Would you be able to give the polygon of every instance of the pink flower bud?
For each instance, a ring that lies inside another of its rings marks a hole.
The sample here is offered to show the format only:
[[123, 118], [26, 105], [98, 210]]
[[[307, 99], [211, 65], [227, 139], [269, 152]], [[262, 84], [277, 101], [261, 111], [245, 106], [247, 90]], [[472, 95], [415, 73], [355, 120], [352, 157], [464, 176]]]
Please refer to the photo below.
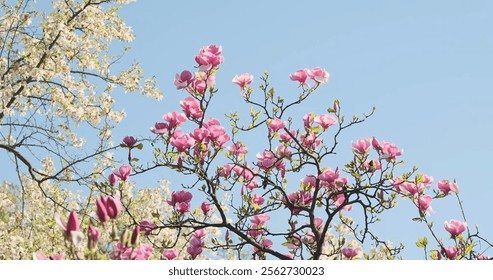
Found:
[[210, 204], [206, 202], [203, 202], [201, 205], [201, 209], [205, 216], [206, 215], [209, 213], [210, 209]]
[[136, 225], [133, 231], [131, 238], [131, 245], [136, 246], [138, 245], [140, 232], [140, 226], [138, 225]]
[[129, 147], [132, 147], [136, 144], [137, 140], [132, 136], [125, 136], [123, 139], [124, 144]]

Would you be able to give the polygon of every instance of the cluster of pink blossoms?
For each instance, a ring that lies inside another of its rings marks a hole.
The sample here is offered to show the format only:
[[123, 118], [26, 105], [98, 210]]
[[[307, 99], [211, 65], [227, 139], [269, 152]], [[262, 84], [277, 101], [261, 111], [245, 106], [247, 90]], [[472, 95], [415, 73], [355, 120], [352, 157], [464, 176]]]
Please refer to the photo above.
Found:
[[198, 229], [200, 230], [196, 230], [192, 233], [192, 237], [189, 242], [189, 246], [187, 248], [187, 253], [189, 253], [192, 259], [194, 259], [203, 252], [204, 241], [206, 234], [206, 233], [205, 229]]
[[213, 88], [215, 85], [215, 80], [214, 71], [224, 61], [224, 57], [222, 55], [222, 46], [210, 45], [200, 49], [199, 54], [195, 56], [195, 60], [198, 65], [198, 72], [194, 74], [187, 70], [182, 71], [180, 74], [176, 74], [174, 82], [177, 89], [184, 89], [193, 95], [203, 95], [208, 88]]
[[327, 83], [329, 78], [329, 74], [326, 70], [319, 67], [316, 67], [312, 69], [302, 69], [298, 70], [294, 73], [289, 76], [292, 81], [296, 81], [300, 83], [300, 85], [305, 86], [309, 88], [310, 87], [308, 83], [307, 84], [307, 79], [311, 79], [317, 83], [318, 84], [323, 84]]

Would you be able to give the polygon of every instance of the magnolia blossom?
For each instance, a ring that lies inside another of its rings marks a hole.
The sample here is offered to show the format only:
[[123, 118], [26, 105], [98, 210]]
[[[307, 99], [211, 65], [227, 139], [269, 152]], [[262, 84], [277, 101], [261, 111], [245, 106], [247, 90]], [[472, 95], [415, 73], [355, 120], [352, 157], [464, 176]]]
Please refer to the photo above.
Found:
[[169, 132], [169, 127], [167, 123], [164, 123], [156, 122], [154, 127], [151, 127], [150, 130], [153, 133], [159, 135], [163, 135]]
[[248, 73], [245, 73], [239, 76], [237, 75], [236, 74], [232, 81], [235, 85], [236, 84], [242, 88], [244, 88], [252, 83], [253, 79], [253, 76]]
[[425, 211], [429, 209], [432, 201], [432, 197], [431, 197], [427, 195], [420, 195], [417, 200], [416, 203], [420, 211], [424, 212]]
[[360, 153], [362, 154], [368, 152], [371, 146], [371, 139], [367, 138], [363, 138], [361, 139], [360, 139], [355, 143], [352, 144], [352, 147]]
[[449, 260], [454, 260], [460, 254], [459, 250], [455, 247], [449, 247], [445, 249], [445, 251], [446, 255]]
[[151, 233], [152, 231], [153, 230], [157, 228], [157, 225], [151, 222], [144, 220], [140, 222], [139, 226], [141, 231], [145, 232], [147, 235]]
[[211, 45], [207, 46], [200, 49], [199, 53], [196, 57], [195, 55], [195, 60], [199, 65], [199, 70], [202, 71], [207, 71], [211, 69], [220, 65], [224, 61], [224, 57], [222, 55], [221, 57], [222, 50], [222, 46]]
[[203, 202], [201, 205], [201, 209], [204, 215], [207, 215], [209, 212], [211, 208], [210, 204], [207, 202]]
[[132, 147], [136, 144], [137, 140], [132, 136], [126, 136], [123, 138], [123, 142], [126, 146], [130, 147]]
[[311, 69], [308, 73], [309, 78], [313, 79], [315, 82], [323, 84], [327, 83], [329, 78], [329, 74], [326, 70], [319, 67], [318, 67]]
[[248, 151], [248, 150], [245, 145], [241, 142], [237, 142], [227, 148], [228, 152], [229, 150], [230, 155], [241, 156], [245, 155]]
[[195, 140], [188, 134], [184, 134], [181, 130], [174, 132], [171, 138], [170, 143], [172, 146], [176, 147], [179, 152], [183, 152], [187, 150], [195, 144]]
[[190, 211], [190, 202], [192, 198], [192, 194], [189, 192], [185, 191], [181, 190], [183, 191], [176, 191], [172, 192], [172, 195], [171, 200], [168, 200], [167, 203], [172, 206], [175, 207], [176, 210], [182, 214], [183, 214]]
[[98, 199], [96, 199], [96, 214], [98, 218], [101, 222], [105, 222], [111, 218], [111, 219], [115, 219], [117, 215], [121, 212], [121, 202], [119, 196], [115, 195], [117, 196], [112, 197], [110, 196], [106, 197], [102, 196]]
[[309, 175], [300, 180], [303, 187], [305, 188], [314, 189], [316, 186], [317, 177], [312, 175]]
[[200, 103], [196, 98], [190, 96], [181, 101], [180, 100], [180, 105], [184, 112], [187, 117], [190, 117], [197, 120], [201, 118], [203, 116], [203, 112], [201, 108], [201, 104]]
[[280, 119], [276, 118], [277, 119], [270, 119], [272, 120], [268, 121], [268, 125], [269, 133], [276, 132], [277, 132], [281, 129], [285, 128], [286, 124], [285, 122]]
[[161, 259], [167, 260], [171, 260], [175, 259], [178, 255], [179, 254], [177, 250], [173, 249], [170, 249], [163, 251]]
[[286, 131], [284, 131], [279, 134], [280, 140], [280, 141], [289, 143], [290, 142], [293, 140], [293, 137], [296, 137], [298, 131], [292, 130], [288, 132]]
[[344, 257], [349, 258], [347, 259], [352, 259], [358, 255], [360, 251], [360, 249], [358, 248], [350, 248], [346, 247], [341, 250]]
[[260, 206], [264, 203], [265, 199], [263, 197], [256, 194], [252, 197], [252, 203], [256, 205]]
[[308, 86], [308, 84], [306, 81], [309, 76], [310, 70], [306, 69], [301, 69], [294, 72], [296, 73], [290, 74], [289, 78], [293, 81], [296, 81], [300, 83], [300, 85]]
[[446, 221], [444, 224], [445, 229], [450, 233], [452, 237], [455, 237], [459, 235], [467, 229], [467, 224], [468, 223], [457, 220], [453, 220], [449, 221]]
[[64, 256], [64, 254], [52, 255], [51, 255], [47, 257], [44, 253], [40, 252], [37, 252], [33, 254], [33, 260], [63, 260]]
[[114, 173], [119, 179], [123, 181], [127, 181], [132, 171], [132, 167], [128, 165], [123, 165], [117, 170], [113, 171], [113, 175]]
[[141, 244], [140, 246], [136, 247], [127, 247], [119, 241], [116, 245], [116, 246], [114, 251], [110, 253], [110, 258], [114, 260], [147, 260], [151, 257], [153, 250], [153, 248], [145, 244]]
[[170, 113], [166, 113], [163, 117], [164, 120], [168, 122], [168, 126], [169, 130], [172, 130], [176, 128], [183, 123], [186, 122], [187, 118], [185, 114], [176, 112], [168, 112]]
[[177, 89], [181, 89], [185, 88], [191, 84], [193, 82], [194, 78], [191, 72], [186, 70], [185, 70], [180, 73], [181, 74], [176, 74], [174, 82], [174, 86], [175, 85]]
[[337, 122], [336, 118], [333, 116], [331, 115], [325, 114], [323, 115], [315, 116], [315, 119], [314, 117], [313, 121], [318, 124], [324, 129], [326, 129], [333, 125], [335, 125]]
[[457, 193], [458, 191], [458, 187], [456, 183], [455, 182], [451, 182], [448, 180], [441, 180], [437, 182], [437, 186], [441, 192], [445, 193], [443, 194], [448, 194], [449, 192], [453, 192]]
[[76, 211], [72, 211], [69, 215], [68, 221], [66, 223], [58, 214], [54, 216], [56, 222], [64, 232], [64, 236], [71, 241], [74, 245], [78, 245], [82, 240], [84, 236], [84, 235], [80, 230], [80, 223], [78, 219]]
[[258, 225], [263, 224], [269, 220], [270, 220], [270, 216], [266, 214], [256, 214], [258, 215], [254, 215], [252, 219], [250, 219], [250, 223]]

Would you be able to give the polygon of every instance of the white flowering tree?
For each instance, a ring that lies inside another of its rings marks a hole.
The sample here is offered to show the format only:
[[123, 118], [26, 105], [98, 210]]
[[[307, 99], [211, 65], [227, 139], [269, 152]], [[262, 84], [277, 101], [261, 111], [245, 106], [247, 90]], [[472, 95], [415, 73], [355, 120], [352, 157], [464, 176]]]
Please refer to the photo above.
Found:
[[[111, 130], [125, 116], [125, 112], [113, 109], [115, 91], [136, 92], [158, 99], [162, 96], [153, 79], [143, 79], [141, 67], [136, 63], [125, 68], [115, 66], [127, 49], [126, 44], [134, 39], [131, 29], [118, 17], [118, 11], [128, 0], [87, 0], [81, 1], [67, 0], [53, 1], [52, 6], [46, 6], [48, 1], [35, 1], [27, 0], [11, 1], [3, 0], [0, 9], [0, 156], [6, 167], [1, 175], [14, 174], [8, 182], [2, 182], [0, 216], [2, 220], [0, 234], [2, 241], [0, 246], [15, 247], [17, 243], [4, 241], [7, 235], [29, 242], [35, 242], [32, 234], [49, 231], [55, 208], [73, 208], [75, 204], [70, 204], [71, 198], [77, 201], [75, 191], [62, 188], [70, 186], [85, 186], [90, 190], [94, 189], [94, 182], [111, 164]], [[27, 227], [36, 225], [46, 227], [34, 230]], [[12, 234], [22, 227], [24, 234]], [[3, 250], [0, 258], [10, 257]], [[27, 258], [21, 253], [11, 257]], [[42, 238], [40, 245], [51, 241]], [[19, 246], [19, 248], [30, 248], [35, 245], [30, 246]], [[90, 137], [89, 142], [82, 136]]]

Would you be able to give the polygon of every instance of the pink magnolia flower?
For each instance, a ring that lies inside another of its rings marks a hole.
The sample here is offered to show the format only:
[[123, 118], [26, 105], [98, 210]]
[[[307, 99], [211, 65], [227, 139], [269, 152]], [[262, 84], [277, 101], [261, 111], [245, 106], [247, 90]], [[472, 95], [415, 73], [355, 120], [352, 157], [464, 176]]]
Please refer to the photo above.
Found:
[[169, 127], [167, 123], [164, 123], [156, 122], [154, 127], [151, 127], [150, 130], [153, 133], [159, 135], [163, 135], [169, 132]]
[[55, 255], [51, 255], [47, 257], [44, 253], [40, 252], [35, 252], [33, 255], [33, 260], [63, 260], [64, 256], [64, 254]]
[[355, 257], [359, 254], [360, 250], [359, 248], [349, 248], [347, 247], [342, 249], [342, 253], [346, 258], [351, 259]]
[[420, 211], [423, 212], [429, 209], [432, 201], [432, 197], [431, 197], [427, 195], [420, 195], [417, 200], [416, 203]]
[[423, 184], [425, 184], [427, 188], [430, 186], [434, 179], [432, 176], [425, 174], [421, 174], [422, 180], [423, 180]]
[[128, 165], [123, 165], [117, 170], [113, 171], [113, 175], [114, 173], [119, 179], [123, 181], [127, 181], [132, 171], [132, 167]]
[[96, 243], [98, 242], [99, 238], [99, 231], [90, 224], [88, 227], [88, 239], [93, 242]]
[[182, 214], [186, 213], [190, 211], [190, 204], [186, 202], [180, 202], [176, 204], [175, 207], [178, 212]]
[[180, 130], [174, 132], [171, 138], [170, 143], [172, 146], [176, 147], [179, 152], [183, 152], [187, 150], [195, 144], [195, 139], [192, 138], [189, 134], [185, 134]]
[[302, 186], [306, 188], [313, 189], [316, 187], [316, 180], [317, 180], [316, 176], [310, 175], [305, 177], [301, 180], [301, 182]]
[[296, 206], [306, 207], [310, 205], [313, 199], [313, 195], [309, 192], [307, 192], [302, 190], [300, 191], [294, 192], [287, 195], [287, 197], [290, 203], [294, 205], [294, 206], [295, 207], [290, 209], [293, 214], [296, 215], [300, 213], [301, 209]]
[[458, 192], [458, 187], [456, 183], [455, 182], [451, 182], [448, 180], [441, 180], [437, 182], [437, 186], [442, 193], [447, 194], [450, 192]]
[[237, 74], [232, 80], [233, 83], [236, 84], [242, 88], [242, 89], [249, 85], [253, 82], [253, 76], [248, 73], [245, 73], [239, 76]]
[[252, 217], [254, 218], [250, 219], [250, 222], [256, 225], [258, 225], [263, 224], [269, 220], [270, 220], [270, 216], [266, 214], [258, 214], [254, 216]]
[[302, 85], [308, 86], [308, 84], [306, 81], [309, 76], [310, 70], [306, 69], [301, 69], [294, 72], [296, 73], [290, 74], [289, 78], [293, 81], [297, 81]]
[[108, 178], [108, 180], [111, 186], [114, 186], [119, 179], [119, 177], [113, 173], [111, 173]]
[[115, 219], [122, 209], [121, 210], [122, 204], [121, 206], [121, 201], [118, 195], [113, 196], [115, 197], [108, 196], [106, 200], [106, 209], [109, 217], [113, 219]]
[[132, 233], [131, 240], [131, 245], [134, 246], [138, 245], [139, 241], [140, 231], [140, 226], [138, 225], [136, 225]]
[[196, 142], [201, 143], [208, 143], [210, 139], [210, 133], [208, 129], [201, 127], [203, 128], [196, 128], [191, 135], [191, 136]]
[[230, 138], [225, 129], [219, 123], [217, 124], [208, 124], [203, 126], [208, 130], [210, 134], [210, 138], [216, 148], [221, 148], [226, 142], [230, 140]]
[[192, 233], [193, 237], [194, 237], [198, 239], [204, 239], [207, 234], [206, 230], [203, 228], [201, 229], [196, 230]]
[[318, 83], [324, 84], [328, 82], [329, 77], [329, 73], [326, 70], [319, 67], [318, 67], [311, 69], [308, 73], [309, 78], [310, 78], [317, 82]]
[[314, 120], [314, 122], [318, 124], [324, 129], [326, 129], [333, 125], [335, 125], [337, 122], [336, 118], [334, 116], [327, 114], [323, 114], [325, 115], [320, 115], [315, 117]]
[[247, 164], [245, 167], [237, 165], [235, 165], [232, 169], [235, 173], [238, 176], [242, 176], [245, 181], [249, 182], [253, 179], [255, 175], [250, 169]]
[[403, 155], [403, 151], [398, 149], [398, 147], [394, 144], [389, 143], [384, 141], [378, 142], [379, 141], [375, 139], [377, 138], [373, 138], [372, 142], [372, 146], [378, 151], [379, 151], [380, 157], [381, 159], [394, 160], [395, 160], [397, 156]]
[[260, 236], [265, 232], [263, 228], [262, 230], [262, 225], [258, 225], [254, 224], [255, 225], [250, 226], [249, 230], [247, 232], [249, 236], [256, 238]]
[[490, 260], [490, 257], [489, 257], [485, 255], [481, 254], [477, 256], [477, 260]]
[[130, 147], [132, 147], [136, 144], [137, 140], [132, 136], [126, 136], [123, 138], [123, 142], [126, 146]]
[[218, 66], [219, 65], [224, 62], [224, 57], [220, 55], [222, 52], [222, 46], [211, 45], [201, 48], [198, 55], [196, 57], [195, 55], [195, 60], [199, 65], [199, 70], [202, 71], [206, 71]]
[[445, 252], [446, 254], [448, 259], [452, 260], [456, 259], [456, 258], [459, 254], [459, 250], [455, 247], [451, 247], [449, 246], [446, 250], [445, 248]]
[[171, 260], [175, 259], [178, 255], [178, 251], [173, 249], [169, 249], [164, 251], [163, 251], [161, 259], [170, 260]]
[[[340, 207], [345, 201], [346, 200], [346, 196], [342, 193], [340, 193], [332, 200], [334, 200], [334, 204], [336, 207]], [[346, 205], [342, 207], [342, 210], [349, 211], [353, 210], [352, 209], [352, 205]]]
[[191, 72], [186, 70], [185, 70], [180, 73], [181, 74], [176, 74], [175, 77], [174, 84], [178, 90], [181, 89], [185, 88], [191, 84], [193, 82], [194, 78]]
[[276, 118], [277, 119], [271, 119], [268, 123], [268, 125], [269, 133], [276, 132], [277, 132], [281, 129], [285, 128], [286, 124], [285, 122], [280, 119]]
[[[273, 246], [273, 242], [269, 239], [265, 239], [261, 241], [260, 244], [263, 249], [268, 249], [272, 247]], [[256, 247], [254, 247], [254, 252], [258, 252], [260, 250]]]
[[231, 170], [234, 168], [230, 165], [232, 164], [226, 164], [222, 166], [218, 166], [216, 173], [217, 175], [222, 177], [227, 178], [231, 175]]
[[201, 205], [201, 209], [204, 215], [207, 215], [209, 212], [211, 208], [210, 204], [207, 202], [203, 202]]
[[276, 154], [280, 157], [287, 157], [287, 158], [291, 157], [292, 153], [289, 147], [282, 145], [284, 146], [280, 146], [276, 147]]
[[202, 247], [204, 246], [204, 242], [199, 238], [193, 237], [189, 242], [189, 246], [187, 247], [187, 251], [194, 260], [198, 255], [200, 255], [202, 252]]
[[467, 224], [468, 223], [457, 220], [451, 220], [450, 222], [446, 221], [444, 224], [445, 229], [450, 233], [452, 237], [455, 237], [459, 235], [466, 230], [467, 226]]
[[166, 113], [163, 117], [164, 120], [168, 122], [168, 126], [169, 130], [175, 129], [176, 128], [183, 123], [186, 122], [187, 118], [185, 114], [176, 112], [168, 112], [170, 113]]
[[149, 235], [152, 231], [153, 230], [157, 228], [157, 225], [153, 223], [146, 220], [144, 220], [140, 222], [140, 230], [145, 232], [146, 235]]
[[232, 155], [241, 156], [245, 155], [248, 151], [248, 150], [245, 145], [241, 142], [237, 142], [227, 148], [230, 154]]
[[371, 146], [371, 139], [367, 138], [364, 138], [360, 139], [355, 143], [352, 144], [352, 147], [360, 153], [363, 154], [369, 151], [369, 150]]
[[304, 115], [303, 118], [304, 127], [307, 129], [311, 128], [314, 122], [315, 117], [314, 113], [311, 112]]
[[80, 223], [78, 219], [77, 214], [75, 211], [71, 211], [71, 212], [68, 219], [66, 223], [57, 213], [55, 216], [55, 220], [56, 222], [64, 232], [64, 236], [71, 241], [74, 245], [78, 245], [82, 240], [84, 236], [84, 235], [80, 230]]
[[318, 217], [314, 219], [314, 224], [316, 229], [317, 228], [319, 230], [323, 227], [324, 223], [324, 220], [320, 218], [318, 218]]
[[186, 116], [192, 118], [196, 120], [200, 119], [203, 115], [203, 112], [201, 108], [200, 102], [195, 98], [191, 96], [190, 96], [179, 102], [181, 107], [184, 111]]
[[[290, 142], [294, 139], [292, 138], [295, 137], [296, 137], [298, 131], [292, 130], [288, 133], [287, 131], [283, 131], [283, 132], [279, 134], [280, 138], [280, 141], [289, 143]], [[289, 134], [290, 133], [293, 137], [291, 137]]]
[[276, 163], [277, 159], [274, 153], [268, 150], [263, 150], [265, 151], [261, 154], [263, 155], [257, 154], [256, 156], [258, 160], [257, 165], [260, 169], [267, 170], [273, 167]]
[[178, 203], [184, 202], [189, 204], [192, 198], [193, 197], [191, 193], [187, 191], [182, 190], [180, 191], [173, 191], [172, 194], [171, 200], [168, 200], [167, 203], [172, 206], [174, 206]]
[[338, 169], [337, 167], [336, 170], [327, 169], [321, 173], [318, 177], [318, 179], [322, 181], [330, 184], [335, 182], [335, 180], [339, 178], [339, 174]]
[[252, 197], [252, 203], [257, 205], [260, 206], [264, 203], [265, 199], [263, 197], [256, 194]]
[[115, 250], [110, 254], [110, 258], [114, 260], [147, 260], [151, 257], [153, 250], [153, 248], [145, 244], [141, 244], [140, 246], [133, 248], [135, 247], [126, 247], [120, 242], [119, 241], [116, 245]]
[[96, 214], [98, 218], [101, 222], [105, 222], [111, 218], [111, 219], [115, 219], [117, 215], [121, 212], [121, 202], [119, 196], [111, 197], [112, 196], [106, 197], [101, 196], [99, 199], [96, 199]]
[[312, 133], [305, 133], [300, 136], [300, 139], [303, 146], [310, 149], [314, 150], [320, 145], [321, 141], [314, 132], [310, 132]]

